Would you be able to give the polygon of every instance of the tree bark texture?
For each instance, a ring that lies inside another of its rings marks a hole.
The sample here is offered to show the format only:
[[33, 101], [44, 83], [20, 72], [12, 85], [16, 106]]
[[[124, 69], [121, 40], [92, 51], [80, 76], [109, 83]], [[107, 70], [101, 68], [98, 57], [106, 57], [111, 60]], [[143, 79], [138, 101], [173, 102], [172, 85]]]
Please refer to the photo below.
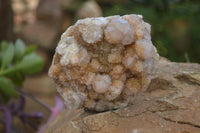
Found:
[[11, 0], [0, 0], [0, 41], [4, 40], [11, 41], [13, 38], [13, 13], [11, 3], [12, 3]]

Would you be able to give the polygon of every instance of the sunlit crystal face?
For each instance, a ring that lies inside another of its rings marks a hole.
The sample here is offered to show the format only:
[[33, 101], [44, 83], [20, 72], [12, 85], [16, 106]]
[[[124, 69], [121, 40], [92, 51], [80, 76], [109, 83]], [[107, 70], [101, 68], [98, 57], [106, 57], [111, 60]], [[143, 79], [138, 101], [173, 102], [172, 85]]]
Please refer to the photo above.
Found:
[[80, 20], [74, 25], [69, 28], [64, 32], [58, 45], [54, 56], [54, 60], [49, 71], [49, 74], [57, 85], [58, 92], [63, 96], [67, 108], [71, 109], [75, 109], [83, 107], [92, 110], [101, 111], [123, 107], [132, 102], [133, 98], [137, 93], [146, 90], [152, 78], [152, 73], [154, 69], [154, 65], [158, 58], [157, 52], [151, 41], [150, 30], [150, 25], [144, 22], [141, 15], [126, 15], [121, 17], [117, 16], [94, 18], [89, 18]]

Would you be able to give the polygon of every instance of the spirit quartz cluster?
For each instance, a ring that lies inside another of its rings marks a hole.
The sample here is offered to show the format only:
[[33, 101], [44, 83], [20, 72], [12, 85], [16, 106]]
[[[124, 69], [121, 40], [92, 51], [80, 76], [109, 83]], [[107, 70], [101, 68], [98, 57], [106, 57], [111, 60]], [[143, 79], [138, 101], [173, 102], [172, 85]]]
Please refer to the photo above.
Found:
[[152, 73], [154, 70], [155, 63], [158, 59], [158, 55], [156, 50], [151, 41], [150, 30], [150, 25], [142, 20], [142, 15], [131, 15], [106, 17], [88, 18], [77, 21], [74, 25], [70, 27], [63, 33], [60, 41], [57, 47], [52, 64], [49, 70], [49, 74], [56, 84], [58, 91], [65, 100], [66, 107], [70, 109], [85, 108], [90, 110], [101, 111], [123, 107], [132, 102], [135, 95], [140, 92], [144, 91], [148, 86], [152, 78]]

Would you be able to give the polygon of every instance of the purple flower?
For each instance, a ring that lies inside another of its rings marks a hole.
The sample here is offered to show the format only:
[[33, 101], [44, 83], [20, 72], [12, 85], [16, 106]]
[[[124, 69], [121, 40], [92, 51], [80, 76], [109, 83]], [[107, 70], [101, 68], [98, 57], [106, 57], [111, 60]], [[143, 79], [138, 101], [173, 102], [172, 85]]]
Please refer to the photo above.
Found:
[[1, 108], [0, 106], [0, 110], [4, 112], [5, 116], [6, 132], [6, 133], [10, 133], [11, 129], [12, 119], [10, 111], [5, 107], [3, 105]]
[[42, 126], [38, 132], [38, 133], [42, 133], [44, 130], [49, 124], [52, 120], [56, 118], [56, 117], [61, 111], [65, 109], [65, 106], [62, 100], [57, 96], [55, 96], [55, 106], [54, 107], [50, 107], [51, 114], [47, 122]]
[[4, 124], [6, 125], [6, 132], [9, 133], [10, 133], [11, 129], [12, 121], [12, 116], [16, 116], [20, 118], [20, 119], [24, 125], [25, 127], [27, 123], [28, 124], [33, 127], [33, 128], [38, 129], [38, 123], [37, 125], [30, 122], [28, 118], [41, 118], [43, 117], [43, 113], [41, 112], [36, 112], [28, 113], [24, 112], [25, 104], [26, 101], [25, 100], [24, 96], [21, 95], [18, 102], [13, 102], [15, 101], [11, 100], [8, 106], [9, 107], [4, 106], [0, 106], [0, 111], [3, 111], [5, 116], [5, 120]]

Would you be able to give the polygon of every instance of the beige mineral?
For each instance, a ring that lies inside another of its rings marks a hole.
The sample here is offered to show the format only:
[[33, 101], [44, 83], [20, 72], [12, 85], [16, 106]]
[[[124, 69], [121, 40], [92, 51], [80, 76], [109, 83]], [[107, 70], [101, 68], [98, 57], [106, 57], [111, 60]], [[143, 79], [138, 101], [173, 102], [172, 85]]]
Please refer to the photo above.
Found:
[[155, 71], [155, 65], [159, 57], [155, 48], [151, 41], [150, 29], [150, 25], [144, 21], [141, 15], [131, 15], [90, 18], [82, 19], [78, 21], [64, 32], [59, 43], [58, 43], [52, 64], [49, 70], [49, 75], [53, 80], [57, 86], [58, 91], [64, 99], [67, 108], [70, 109], [84, 108], [90, 110], [101, 111], [123, 107], [132, 102], [135, 95], [146, 90], [153, 76], [152, 76]]

